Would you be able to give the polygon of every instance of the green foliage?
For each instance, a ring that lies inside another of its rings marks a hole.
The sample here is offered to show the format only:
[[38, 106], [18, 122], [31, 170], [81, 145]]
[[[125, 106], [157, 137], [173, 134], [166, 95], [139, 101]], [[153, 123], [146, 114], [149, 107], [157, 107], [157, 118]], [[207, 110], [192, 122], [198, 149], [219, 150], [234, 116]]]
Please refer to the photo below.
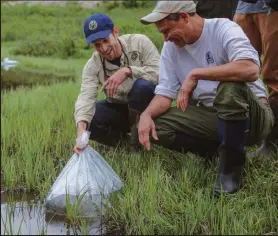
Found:
[[86, 50], [92, 51], [91, 47], [86, 47], [83, 29], [83, 23], [86, 17], [94, 13], [99, 12], [105, 13], [109, 15], [119, 29], [121, 34], [132, 33], [142, 33], [148, 36], [155, 44], [160, 51], [163, 44], [163, 39], [156, 30], [154, 25], [147, 26], [143, 25], [138, 20], [153, 9], [144, 1], [137, 1], [136, 3], [140, 8], [131, 11], [122, 6], [117, 0], [112, 2], [107, 2], [101, 7], [97, 9], [84, 9], [74, 2], [67, 3], [67, 7], [63, 7], [52, 5], [45, 6], [37, 5], [29, 5], [20, 4], [13, 6], [8, 6], [1, 3], [1, 38], [2, 42], [14, 42], [14, 50], [11, 52], [15, 55], [34, 56], [53, 56], [63, 58], [73, 57], [78, 59], [89, 54], [82, 52]]
[[136, 8], [141, 7], [145, 8], [154, 7], [155, 3], [157, 2], [155, 1], [146, 1], [130, 0], [123, 0], [122, 3], [125, 8]]
[[106, 3], [105, 1], [105, 6], [104, 6], [106, 11], [109, 12], [114, 9], [118, 8], [120, 5], [118, 1], [112, 1], [114, 2], [108, 1]]
[[74, 39], [68, 36], [62, 35], [62, 37], [57, 39], [51, 37], [38, 40], [32, 39], [34, 40], [27, 40], [23, 42], [15, 49], [11, 52], [15, 55], [19, 55], [40, 56], [57, 56], [62, 58], [66, 58], [74, 55], [77, 51], [77, 49], [76, 44]]
[[137, 8], [139, 5], [137, 1], [135, 0], [123, 0], [123, 3], [122, 3], [124, 7], [129, 8]]
[[[38, 190], [42, 200], [70, 157], [75, 141], [76, 129], [73, 117], [74, 103], [80, 90], [80, 80], [82, 69], [91, 54], [92, 49], [85, 49], [85, 41], [83, 33], [83, 20], [89, 15], [95, 12], [108, 12], [121, 34], [130, 33], [142, 33], [151, 38], [160, 51], [164, 41], [153, 25], [144, 26], [139, 23], [139, 19], [153, 9], [138, 8], [134, 11], [123, 7], [112, 7], [93, 9], [82, 9], [74, 3], [70, 3], [64, 8], [53, 6], [30, 6], [18, 5], [11, 7], [1, 5], [1, 39], [4, 45], [1, 51], [1, 55], [10, 57], [10, 48], [21, 53], [12, 57], [22, 65], [32, 67], [34, 71], [28, 72], [22, 68], [12, 68], [7, 78], [16, 76], [18, 81], [48, 81], [60, 75], [80, 74], [78, 81], [58, 84], [52, 84], [48, 87], [38, 86], [31, 89], [20, 88], [15, 91], [2, 91], [1, 98], [1, 168], [4, 178], [4, 188], [12, 190], [23, 189], [27, 191]], [[128, 153], [123, 145], [116, 148], [108, 148], [91, 141], [90, 145], [98, 151], [121, 178], [124, 184], [123, 189], [113, 195], [111, 201], [112, 209], [106, 216], [107, 229], [111, 232], [126, 234], [225, 234], [262, 234], [273, 235], [278, 233], [277, 201], [278, 191], [277, 187], [278, 179], [277, 175], [278, 163], [275, 157], [268, 160], [259, 158], [247, 159], [243, 188], [237, 193], [214, 201], [208, 196], [214, 184], [219, 164], [218, 160], [212, 165], [207, 165], [201, 158], [189, 153], [185, 154], [176, 153], [153, 145], [152, 153], [141, 152], [134, 154]], [[19, 227], [10, 229], [4, 221], [2, 225], [6, 232], [17, 233]], [[69, 211], [68, 217], [74, 222], [75, 211]], [[84, 233], [88, 232], [86, 223], [80, 221]], [[43, 69], [54, 73], [41, 73]], [[45, 57], [50, 54], [56, 57]], [[67, 58], [62, 60], [56, 56]], [[33, 54], [27, 54], [30, 49]], [[104, 94], [99, 93], [99, 99]]]

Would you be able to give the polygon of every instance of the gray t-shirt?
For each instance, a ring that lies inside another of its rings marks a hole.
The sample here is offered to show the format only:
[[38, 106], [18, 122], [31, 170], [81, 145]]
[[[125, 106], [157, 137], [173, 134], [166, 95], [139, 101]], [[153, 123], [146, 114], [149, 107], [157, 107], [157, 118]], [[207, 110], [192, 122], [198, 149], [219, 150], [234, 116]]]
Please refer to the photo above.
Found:
[[[180, 87], [191, 71], [196, 68], [206, 68], [224, 65], [227, 63], [243, 59], [249, 59], [254, 61], [260, 67], [260, 62], [258, 53], [254, 48], [240, 26], [231, 20], [222, 18], [215, 18], [213, 19], [205, 19], [204, 27], [201, 36], [195, 43], [179, 48], [173, 43], [169, 41], [165, 42], [161, 53], [160, 62], [159, 83], [156, 87], [155, 94], [175, 99], [177, 98]], [[213, 106], [213, 102], [217, 92], [219, 81], [204, 80], [200, 79], [197, 86], [192, 95], [192, 99], [196, 101], [201, 101], [204, 106], [209, 107]], [[257, 97], [267, 97], [266, 91], [263, 83], [259, 78], [255, 81], [246, 83]]]
[[258, 0], [255, 4], [243, 2], [244, 1], [239, 1], [237, 6], [236, 13], [239, 14], [244, 14], [261, 13], [268, 12], [269, 8], [266, 4], [264, 0]]

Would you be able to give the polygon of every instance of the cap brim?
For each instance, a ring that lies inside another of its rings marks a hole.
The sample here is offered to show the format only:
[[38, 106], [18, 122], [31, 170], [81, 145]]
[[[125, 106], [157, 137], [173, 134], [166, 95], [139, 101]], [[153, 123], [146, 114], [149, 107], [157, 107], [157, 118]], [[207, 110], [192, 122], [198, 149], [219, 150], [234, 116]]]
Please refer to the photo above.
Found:
[[107, 30], [98, 32], [90, 35], [86, 40], [87, 47], [91, 42], [95, 42], [93, 41], [100, 39], [108, 38], [111, 32], [112, 32], [112, 28], [111, 30]]
[[140, 19], [140, 22], [143, 24], [149, 24], [157, 22], [161, 20], [169, 15], [169, 13], [161, 13], [157, 12], [153, 12], [148, 15]]

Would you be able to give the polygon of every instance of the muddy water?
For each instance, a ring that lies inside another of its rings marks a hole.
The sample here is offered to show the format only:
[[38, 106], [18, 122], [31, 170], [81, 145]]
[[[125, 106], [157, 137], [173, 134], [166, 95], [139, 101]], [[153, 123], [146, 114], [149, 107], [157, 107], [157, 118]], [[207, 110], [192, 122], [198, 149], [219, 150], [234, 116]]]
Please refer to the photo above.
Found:
[[[70, 227], [66, 222], [65, 218], [61, 216], [54, 215], [46, 212], [41, 202], [35, 201], [33, 196], [29, 195], [24, 195], [10, 196], [4, 193], [1, 193], [1, 235], [14, 235], [18, 234], [25, 235], [38, 235], [42, 234], [47, 235], [82, 235], [80, 229]], [[90, 226], [88, 229], [88, 233], [91, 235], [99, 235], [104, 233], [100, 223], [100, 219], [95, 219], [92, 221], [91, 219]]]
[[4, 70], [1, 65], [1, 90], [6, 90], [15, 89], [18, 87], [22, 87], [22, 86], [31, 88], [32, 87], [38, 85], [49, 85], [58, 82], [65, 82], [74, 81], [76, 80], [74, 72], [70, 72], [61, 74], [50, 72], [42, 72], [33, 70], [29, 70], [18, 67], [16, 67], [12, 68], [7, 71]]

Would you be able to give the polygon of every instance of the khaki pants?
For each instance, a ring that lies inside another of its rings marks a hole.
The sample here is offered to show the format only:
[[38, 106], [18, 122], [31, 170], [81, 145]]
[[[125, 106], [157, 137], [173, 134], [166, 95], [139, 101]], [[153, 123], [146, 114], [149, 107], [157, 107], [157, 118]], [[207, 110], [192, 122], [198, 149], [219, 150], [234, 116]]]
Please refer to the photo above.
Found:
[[[214, 107], [209, 108], [202, 106], [189, 105], [186, 111], [184, 112], [174, 107], [171, 108], [165, 113], [154, 120], [156, 126], [157, 134], [159, 139], [156, 143], [170, 149], [175, 142], [184, 143], [184, 151], [191, 150], [186, 145], [187, 140], [177, 140], [177, 133], [183, 133], [189, 135], [197, 141], [201, 140], [198, 148], [202, 149], [202, 145], [207, 146], [207, 142], [215, 146], [220, 143], [220, 139], [218, 135], [218, 118], [226, 120], [244, 120], [249, 118], [250, 122], [250, 126], [247, 144], [255, 144], [264, 139], [265, 139], [270, 132], [274, 122], [273, 113], [269, 106], [264, 104], [261, 100], [257, 98], [245, 83], [221, 82], [218, 87], [216, 97], [214, 103]], [[188, 146], [196, 145], [192, 141]]]
[[263, 53], [264, 57], [262, 68], [262, 79], [269, 89], [270, 97], [278, 97], [278, 11], [274, 11], [268, 16], [267, 13], [245, 14], [235, 14], [234, 21], [240, 25], [245, 33], [248, 37], [250, 41], [253, 46], [258, 52], [261, 57]]

